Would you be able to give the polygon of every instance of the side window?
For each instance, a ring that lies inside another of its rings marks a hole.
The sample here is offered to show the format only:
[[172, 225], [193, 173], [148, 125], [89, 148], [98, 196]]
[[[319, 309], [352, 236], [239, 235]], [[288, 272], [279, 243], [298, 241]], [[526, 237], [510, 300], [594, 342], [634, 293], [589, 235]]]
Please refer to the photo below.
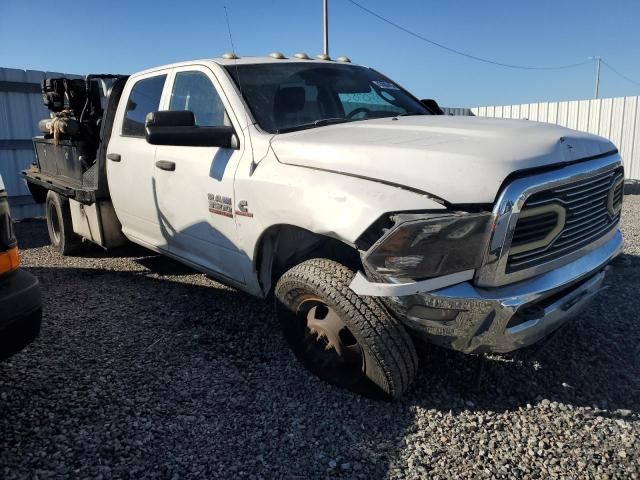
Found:
[[193, 112], [197, 126], [218, 126], [229, 125], [225, 112], [224, 106], [214, 86], [209, 79], [204, 73], [197, 71], [191, 71], [187, 72], [180, 72], [176, 74], [172, 92], [169, 110], [189, 110]]
[[166, 75], [161, 75], [140, 80], [134, 84], [128, 100], [122, 128], [122, 134], [129, 136], [144, 137], [145, 133], [144, 124], [146, 115], [150, 112], [158, 110], [164, 85], [166, 79]]

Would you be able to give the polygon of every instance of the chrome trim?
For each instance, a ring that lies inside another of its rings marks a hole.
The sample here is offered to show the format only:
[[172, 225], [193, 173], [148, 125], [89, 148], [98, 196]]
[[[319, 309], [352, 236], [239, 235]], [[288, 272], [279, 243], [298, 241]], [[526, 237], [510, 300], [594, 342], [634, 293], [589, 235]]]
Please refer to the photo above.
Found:
[[[614, 179], [612, 186], [609, 191], [607, 202], [609, 214], [613, 216], [617, 216], [622, 209], [622, 197], [619, 205], [614, 205], [614, 198], [617, 190], [620, 186], [624, 190], [624, 175], [620, 175]], [[622, 191], [620, 196], [624, 196], [624, 191]]]
[[[614, 235], [600, 247], [565, 265], [531, 279], [495, 288], [479, 288], [468, 281], [440, 290], [404, 297], [386, 299], [386, 303], [407, 326], [436, 344], [468, 353], [495, 352], [508, 352], [531, 344], [544, 337], [581, 311], [601, 288], [604, 280], [604, 272], [610, 262], [623, 251], [623, 240], [621, 232], [616, 228]], [[439, 309], [460, 311], [455, 320], [441, 321], [412, 317], [407, 314], [415, 304]], [[543, 309], [540, 317], [509, 327], [510, 320], [525, 308], [539, 304]]]
[[557, 203], [550, 203], [544, 205], [523, 209], [519, 218], [528, 218], [551, 212], [556, 213], [557, 217], [555, 226], [547, 234], [544, 238], [536, 241], [526, 243], [510, 248], [510, 254], [522, 253], [551, 245], [551, 243], [565, 227], [566, 223], [566, 209]]
[[[612, 237], [618, 228], [618, 223], [609, 225], [605, 228], [601, 228], [590, 234], [594, 239], [592, 243], [588, 244], [577, 250], [570, 250], [574, 246], [570, 244], [562, 249], [569, 251], [564, 256], [556, 258], [559, 260], [565, 259], [565, 263], [574, 259], [578, 258], [585, 253], [598, 247]], [[551, 256], [557, 253], [558, 251], [554, 252], [548, 253], [538, 257], [542, 258]], [[589, 235], [583, 235], [583, 238], [590, 239]], [[526, 271], [529, 269], [524, 269], [520, 271]], [[535, 268], [534, 266], [529, 268]]]
[[615, 152], [608, 156], [569, 165], [559, 169], [517, 179], [506, 186], [500, 195], [494, 210], [495, 226], [482, 267], [476, 271], [475, 282], [478, 286], [491, 287], [500, 286], [530, 278], [552, 270], [596, 249], [608, 240], [617, 231], [617, 227], [613, 227], [611, 232], [595, 242], [564, 256], [527, 269], [506, 273], [507, 262], [512, 239], [520, 213], [528, 197], [535, 193], [582, 180], [616, 168], [622, 165], [620, 155]]
[[518, 336], [522, 342], [534, 329], [538, 329], [543, 326], [548, 327], [562, 321], [566, 315], [564, 313], [579, 306], [584, 307], [589, 302], [602, 287], [605, 275], [603, 271], [595, 275], [578, 288], [545, 308], [544, 308], [542, 317], [529, 320], [515, 326], [506, 328], [505, 333], [509, 340], [513, 340]]

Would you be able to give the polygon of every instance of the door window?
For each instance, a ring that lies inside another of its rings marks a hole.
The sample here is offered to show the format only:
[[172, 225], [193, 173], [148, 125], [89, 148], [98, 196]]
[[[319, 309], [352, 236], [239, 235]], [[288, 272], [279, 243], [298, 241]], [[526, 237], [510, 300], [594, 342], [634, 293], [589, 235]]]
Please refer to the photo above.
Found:
[[134, 84], [130, 94], [125, 113], [122, 129], [122, 134], [126, 136], [143, 137], [145, 136], [144, 122], [147, 114], [158, 110], [164, 85], [166, 78], [166, 74], [148, 78], [140, 80]]
[[170, 110], [188, 110], [194, 113], [196, 125], [205, 127], [208, 126], [219, 126], [230, 125], [226, 116], [224, 106], [214, 86], [208, 77], [204, 73], [197, 71], [189, 71], [187, 72], [180, 72], [176, 74], [170, 101]]

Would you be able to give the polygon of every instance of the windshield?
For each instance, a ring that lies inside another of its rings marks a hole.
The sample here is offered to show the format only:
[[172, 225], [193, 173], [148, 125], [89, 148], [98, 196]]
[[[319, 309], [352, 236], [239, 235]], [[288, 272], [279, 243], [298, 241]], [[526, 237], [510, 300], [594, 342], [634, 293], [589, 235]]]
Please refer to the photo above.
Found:
[[239, 87], [248, 105], [261, 128], [269, 133], [281, 133], [341, 122], [405, 115], [426, 115], [430, 113], [419, 101], [387, 78], [371, 69], [358, 66], [304, 62], [286, 63], [273, 63], [236, 65], [227, 66], [227, 70]]

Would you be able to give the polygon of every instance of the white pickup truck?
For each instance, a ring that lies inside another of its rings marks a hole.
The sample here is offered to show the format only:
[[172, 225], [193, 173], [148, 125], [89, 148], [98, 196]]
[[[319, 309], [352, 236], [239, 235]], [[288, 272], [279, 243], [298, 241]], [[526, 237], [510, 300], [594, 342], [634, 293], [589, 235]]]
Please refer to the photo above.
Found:
[[185, 62], [151, 69], [129, 76], [93, 75], [84, 80], [58, 78], [43, 81], [43, 99], [54, 115], [40, 123], [46, 136], [33, 138], [38, 163], [23, 173], [35, 198], [45, 203], [51, 243], [68, 255], [85, 239], [111, 249], [128, 240], [178, 260], [248, 294], [273, 300], [292, 350], [318, 377], [359, 392], [398, 398], [413, 381], [418, 366], [414, 338], [468, 353], [507, 352], [539, 341], [582, 310], [602, 286], [607, 265], [621, 252], [623, 240], [618, 227], [623, 196], [624, 169], [615, 146], [605, 139], [553, 125], [527, 121], [444, 116], [433, 100], [419, 100], [375, 69], [354, 65], [345, 56], [336, 61], [275, 53], [267, 57], [223, 58]]

